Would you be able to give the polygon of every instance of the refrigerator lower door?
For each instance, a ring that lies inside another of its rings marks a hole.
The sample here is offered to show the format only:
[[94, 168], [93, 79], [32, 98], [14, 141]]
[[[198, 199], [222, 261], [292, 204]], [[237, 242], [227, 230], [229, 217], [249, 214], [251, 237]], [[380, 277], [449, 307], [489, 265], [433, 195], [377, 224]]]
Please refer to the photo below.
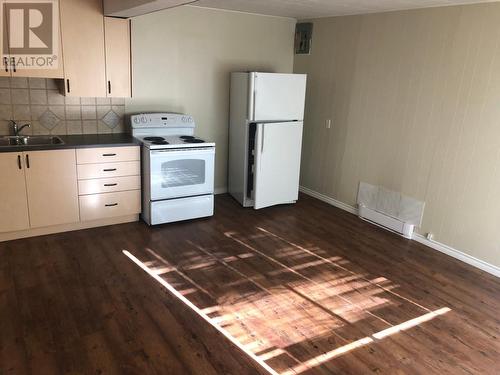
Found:
[[258, 209], [274, 205], [289, 203], [295, 202], [298, 198], [301, 150], [303, 122], [283, 122], [281, 123], [263, 123], [257, 124], [255, 151], [254, 190], [254, 208]]

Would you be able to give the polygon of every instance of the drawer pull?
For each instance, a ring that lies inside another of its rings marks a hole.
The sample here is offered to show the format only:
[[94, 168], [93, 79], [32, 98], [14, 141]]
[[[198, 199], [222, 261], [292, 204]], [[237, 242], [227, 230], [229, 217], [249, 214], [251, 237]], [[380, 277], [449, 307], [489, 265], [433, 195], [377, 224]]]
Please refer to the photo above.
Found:
[[116, 183], [108, 183], [103, 185], [106, 187], [110, 187], [119, 185]]
[[103, 157], [109, 157], [116, 156], [116, 153], [105, 153], [107, 154], [102, 154]]
[[118, 170], [115, 168], [110, 168], [108, 169], [103, 169], [104, 172], [109, 172]]
[[105, 207], [109, 207], [118, 206], [118, 203], [114, 203], [110, 204], [105, 204]]

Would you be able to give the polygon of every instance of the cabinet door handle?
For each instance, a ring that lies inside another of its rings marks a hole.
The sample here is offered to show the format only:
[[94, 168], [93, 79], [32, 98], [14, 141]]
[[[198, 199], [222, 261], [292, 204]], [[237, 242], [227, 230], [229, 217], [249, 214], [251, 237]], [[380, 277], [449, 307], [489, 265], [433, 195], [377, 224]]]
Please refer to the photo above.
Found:
[[111, 94], [111, 82], [112, 81], [108, 80], [108, 93]]
[[70, 93], [70, 80], [68, 79], [66, 80], [67, 88], [67, 92]]
[[116, 156], [116, 153], [109, 153], [105, 154], [102, 154], [103, 157], [107, 157]]
[[17, 158], [18, 163], [18, 167], [21, 171], [22, 167], [21, 158], [21, 155], [18, 155], [18, 160]]
[[29, 155], [27, 153], [26, 158], [26, 164], [27, 168], [31, 168], [30, 167]]
[[110, 187], [119, 185], [116, 183], [107, 183], [109, 184], [104, 184], [105, 187]]
[[8, 66], [8, 61], [7, 57], [4, 57], [4, 60], [5, 72], [8, 72], [9, 71]]
[[112, 203], [110, 204], [105, 204], [105, 207], [111, 207], [116, 206], [119, 204], [117, 203]]
[[13, 57], [11, 59], [12, 61], [13, 71], [14, 73], [18, 70], [16, 70], [16, 65], [15, 58]]
[[104, 172], [109, 172], [118, 170], [115, 168], [110, 168], [108, 169], [103, 169]]

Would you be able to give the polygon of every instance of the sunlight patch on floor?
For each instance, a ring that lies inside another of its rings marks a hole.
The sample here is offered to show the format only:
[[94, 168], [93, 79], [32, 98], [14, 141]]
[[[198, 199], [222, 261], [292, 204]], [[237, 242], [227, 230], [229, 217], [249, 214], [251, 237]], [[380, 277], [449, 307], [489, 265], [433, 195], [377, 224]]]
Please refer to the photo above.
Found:
[[354, 272], [349, 260], [339, 256], [329, 256], [327, 251], [313, 245], [302, 246], [258, 226], [256, 235], [245, 235], [230, 231], [223, 233], [230, 241], [225, 247], [201, 245], [190, 239], [182, 240], [189, 246], [182, 253], [170, 252], [160, 253], [145, 247], [147, 255], [143, 263], [126, 250], [122, 252], [146, 272], [223, 334], [268, 372], [283, 375], [299, 374], [309, 370], [331, 369], [329, 361], [363, 346], [375, 344], [386, 337], [400, 333], [451, 311], [447, 307], [433, 311], [396, 292], [398, 285], [383, 277], [363, 271], [358, 265]]
[[261, 359], [248, 350], [224, 329], [218, 325], [212, 323], [211, 318], [204, 313], [173, 287], [154, 272], [149, 269], [146, 265], [128, 251], [126, 250], [122, 250], [123, 254], [127, 256], [132, 261], [169, 291], [174, 296], [180, 300], [216, 329], [227, 338], [236, 346], [245, 353], [257, 363], [266, 371], [272, 375], [279, 375], [276, 371], [269, 366]]
[[[285, 332], [287, 327], [304, 325], [307, 317], [288, 313], [294, 310], [293, 295], [286, 295], [290, 290], [268, 296], [256, 295], [248, 296], [240, 301], [231, 303], [231, 311], [245, 317], [247, 330], [242, 329], [233, 324], [234, 314], [223, 314], [210, 318], [209, 314], [218, 314], [222, 312], [220, 306], [214, 306], [201, 310], [186, 298], [185, 294], [197, 292], [196, 288], [178, 291], [170, 284], [160, 277], [158, 271], [150, 268], [155, 262], [142, 262], [126, 250], [122, 250], [124, 254], [174, 295], [223, 334], [267, 371], [271, 374], [279, 374], [264, 362], [283, 355], [289, 355], [286, 350], [280, 347], [281, 342], [279, 337], [273, 337], [273, 332], [269, 332], [266, 325], [261, 323], [266, 319], [265, 310], [277, 305], [281, 307], [281, 311], [272, 311], [275, 315], [281, 317], [273, 322], [272, 328], [280, 332]], [[330, 351], [304, 361], [293, 357], [297, 365], [281, 372], [281, 375], [288, 375], [299, 374], [329, 361], [339, 356], [366, 345], [374, 343], [387, 337], [409, 329], [447, 313], [452, 310], [446, 307], [428, 313], [378, 332], [372, 335], [336, 348]], [[310, 332], [310, 339], [327, 335], [337, 327], [317, 325], [302, 327], [304, 331]], [[287, 338], [293, 342], [300, 342], [305, 338], [298, 332], [287, 332]], [[269, 300], [276, 300], [280, 304], [274, 304]], [[315, 316], [321, 321], [321, 316]], [[263, 353], [258, 356], [254, 353]]]
[[366, 337], [328, 352], [317, 357], [311, 359], [292, 368], [291, 369], [281, 373], [281, 375], [292, 375], [301, 373], [307, 371], [316, 366], [326, 362], [348, 352], [366, 345], [374, 343], [378, 340], [381, 340], [389, 336], [419, 325], [446, 313], [451, 311], [451, 309], [446, 307], [426, 314], [414, 319], [402, 323], [374, 334], [370, 337]]

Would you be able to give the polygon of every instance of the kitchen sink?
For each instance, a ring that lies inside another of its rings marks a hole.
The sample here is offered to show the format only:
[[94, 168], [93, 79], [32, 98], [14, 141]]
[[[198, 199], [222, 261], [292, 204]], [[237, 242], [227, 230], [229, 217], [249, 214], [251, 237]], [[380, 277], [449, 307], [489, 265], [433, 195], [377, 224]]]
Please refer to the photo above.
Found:
[[60, 145], [64, 144], [63, 140], [57, 136], [11, 136], [7, 137], [0, 137], [0, 147], [13, 146], [18, 146], [41, 145], [39, 146], [46, 145]]

